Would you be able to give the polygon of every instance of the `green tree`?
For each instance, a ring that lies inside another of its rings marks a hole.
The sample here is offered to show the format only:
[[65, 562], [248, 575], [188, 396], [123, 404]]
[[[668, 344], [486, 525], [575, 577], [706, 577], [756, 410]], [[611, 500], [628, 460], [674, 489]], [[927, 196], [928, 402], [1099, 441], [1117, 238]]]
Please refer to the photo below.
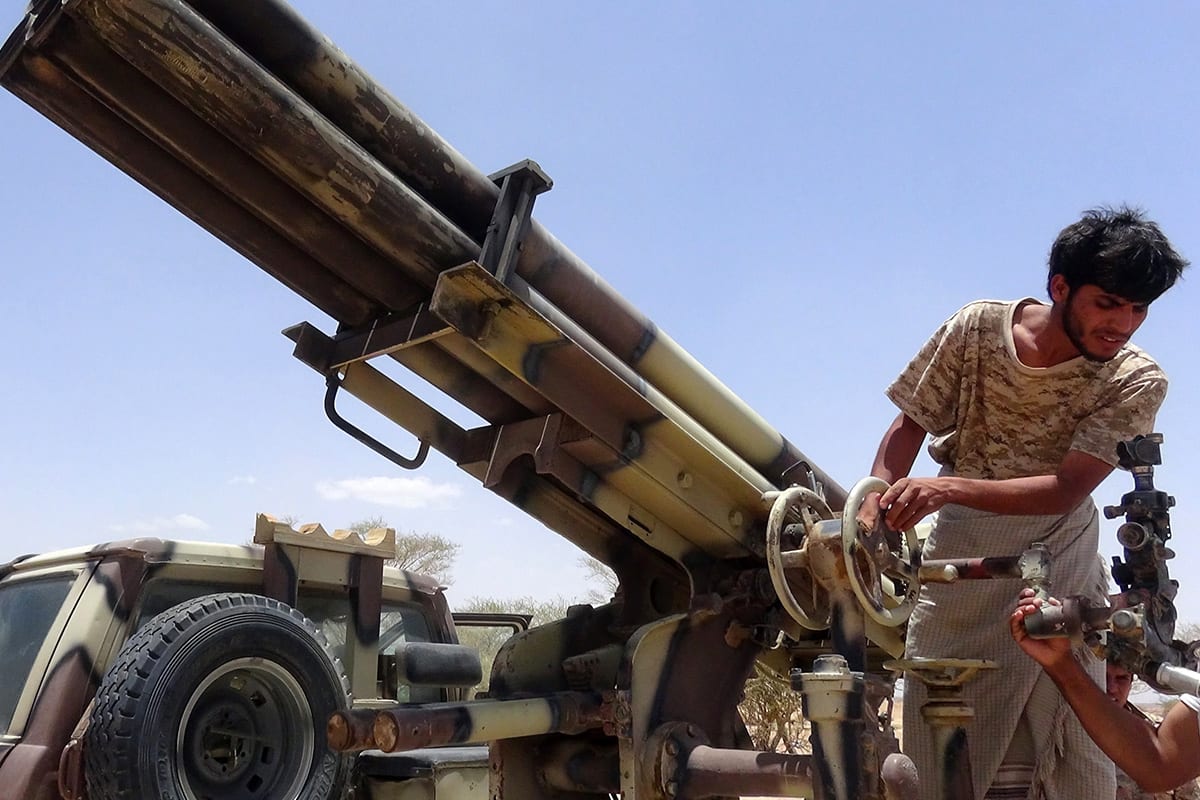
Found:
[[[411, 531], [407, 533], [396, 533], [396, 557], [388, 561], [389, 564], [403, 570], [429, 576], [443, 585], [450, 585], [452, 581], [452, 568], [460, 548], [459, 544], [438, 535]], [[390, 527], [384, 518], [377, 516], [360, 520], [350, 525], [348, 529], [362, 536], [372, 529]]]
[[585, 601], [594, 605], [602, 605], [608, 603], [617, 591], [619, 584], [618, 578], [611, 568], [599, 560], [590, 556], [585, 555], [579, 558], [578, 564], [583, 568], [589, 588], [585, 596]]
[[[571, 603], [561, 596], [546, 601], [529, 596], [511, 599], [473, 597], [453, 610], [463, 612], [506, 613], [528, 614], [532, 616], [531, 627], [535, 627], [564, 617]], [[473, 648], [479, 653], [483, 671], [483, 681], [478, 690], [485, 691], [489, 683], [492, 665], [500, 647], [514, 634], [510, 627], [458, 627], [459, 642]]]
[[1177, 623], [1174, 634], [1175, 638], [1186, 643], [1191, 643], [1200, 640], [1200, 623], [1194, 622]]

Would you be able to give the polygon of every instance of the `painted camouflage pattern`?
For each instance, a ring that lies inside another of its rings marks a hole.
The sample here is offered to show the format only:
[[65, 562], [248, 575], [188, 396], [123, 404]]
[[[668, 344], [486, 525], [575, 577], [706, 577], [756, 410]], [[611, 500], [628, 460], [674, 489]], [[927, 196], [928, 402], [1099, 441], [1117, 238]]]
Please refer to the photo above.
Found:
[[[1000, 479], [1055, 473], [1068, 450], [1075, 449], [1116, 465], [1116, 443], [1150, 431], [1168, 385], [1164, 373], [1143, 351], [1129, 344], [1109, 362], [1098, 363], [1079, 357], [1053, 367], [1033, 369], [1018, 361], [1012, 335], [1013, 316], [1021, 306], [1039, 301], [1027, 298], [1011, 302], [985, 300], [968, 304], [943, 323], [886, 392], [899, 409], [935, 436], [929, 452], [945, 473], [969, 478]], [[1021, 717], [1039, 721], [1033, 728], [1039, 762], [1034, 773], [1034, 797], [1105, 796], [1113, 789], [1107, 761], [1065, 709], [1059, 693], [1007, 635], [1006, 620], [994, 610], [1012, 604], [1010, 586], [981, 582], [959, 587], [925, 585], [909, 625], [908, 657], [985, 657], [1001, 665], [1003, 676], [987, 675], [968, 686], [965, 694], [977, 714], [970, 736], [975, 794], [984, 792], [996, 774]], [[1053, 591], [1061, 596], [1083, 595], [1100, 604], [1105, 600], [1097, 575], [1098, 521], [1090, 497], [1068, 515], [1009, 516], [978, 512], [955, 505], [943, 507], [924, 550], [929, 559], [999, 556], [1025, 551], [1034, 541], [1044, 542], [1051, 552]], [[924, 730], [915, 727], [923, 691], [918, 685], [906, 700], [907, 749], [924, 775], [933, 763]], [[1097, 680], [1103, 671], [1093, 662], [1090, 671]]]
[[1110, 362], [1094, 363], [1081, 356], [1053, 367], [1033, 369], [1018, 362], [1012, 338], [1012, 317], [1018, 306], [1039, 301], [1027, 298], [1013, 302], [985, 300], [968, 304], [946, 321], [930, 338], [886, 392], [896, 406], [934, 436], [928, 450], [933, 459], [962, 477], [996, 479], [1055, 473], [1068, 450], [1077, 450], [1116, 466], [1116, 443], [1150, 431], [1167, 389], [1167, 378], [1159, 366], [1142, 350], [1128, 343]]
[[[59, 575], [71, 576], [71, 587], [27, 675], [3, 677], [23, 684], [8, 730], [0, 738], [0, 781], [9, 797], [59, 800], [61, 781], [67, 789], [82, 790], [81, 775], [60, 774], [60, 756], [80, 724], [85, 723], [89, 705], [103, 677], [141, 615], [144, 589], [152, 584], [220, 586], [221, 590], [264, 593], [264, 547], [259, 545], [231, 545], [146, 538], [110, 542], [21, 558], [0, 567], [1, 586]], [[357, 580], [355, 564], [369, 554], [378, 557], [377, 544], [356, 546], [348, 535], [328, 536], [317, 526], [308, 526], [303, 532], [292, 530], [279, 555], [309, 591], [346, 592]], [[433, 641], [457, 642], [450, 611], [440, 587], [431, 579], [386, 567], [380, 584], [384, 599], [420, 608]], [[447, 792], [436, 797], [451, 800], [483, 797], [487, 777], [464, 780], [474, 786], [473, 793], [459, 794], [450, 788], [455, 782], [446, 780]], [[461, 690], [447, 690], [450, 698], [462, 698]], [[484, 764], [469, 768], [485, 776]], [[347, 632], [347, 641], [352, 643], [355, 634]]]
[[[601, 796], [619, 789], [631, 800], [699, 793], [665, 731], [681, 725], [710, 768], [710, 755], [740, 780], [780, 783], [769, 760], [731, 758], [728, 751], [752, 749], [736, 708], [743, 681], [757, 658], [783, 671], [861, 636], [863, 625], [849, 625], [844, 632], [801, 631], [782, 613], [766, 570], [764, 491], [798, 483], [823, 494], [833, 511], [845, 503], [845, 490], [533, 220], [512, 273], [500, 282], [477, 264], [499, 193], [495, 185], [281, 0], [39, 0], [0, 50], [0, 83], [318, 308], [345, 329], [330, 337], [304, 324], [291, 329], [298, 358], [449, 458], [486, 487], [613, 568], [621, 585], [611, 602], [514, 636], [497, 656], [491, 682], [492, 700], [603, 688], [605, 725], [577, 736], [547, 735], [495, 740], [491, 746], [491, 795], [524, 800], [558, 797], [564, 791]], [[453, 423], [366, 359], [394, 359], [484, 421], [470, 430]], [[270, 576], [278, 592], [291, 586], [286, 568]], [[660, 765], [671, 759], [684, 770], [676, 781]], [[459, 708], [464, 729], [473, 726], [470, 703]], [[800, 785], [778, 785], [788, 796], [806, 796]], [[866, 763], [830, 766], [870, 772]]]

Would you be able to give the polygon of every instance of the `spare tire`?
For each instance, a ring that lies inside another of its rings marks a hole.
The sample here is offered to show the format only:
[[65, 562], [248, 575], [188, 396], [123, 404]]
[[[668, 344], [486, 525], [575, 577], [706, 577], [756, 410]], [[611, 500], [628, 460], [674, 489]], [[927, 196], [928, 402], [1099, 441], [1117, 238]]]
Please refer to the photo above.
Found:
[[344, 797], [349, 788], [350, 757], [329, 750], [325, 730], [330, 714], [348, 707], [349, 685], [340, 661], [332, 654], [322, 633], [305, 615], [283, 603], [253, 594], [216, 594], [180, 604], [156, 616], [125, 643], [98, 690], [85, 739], [85, 773], [89, 800], [327, 800]]

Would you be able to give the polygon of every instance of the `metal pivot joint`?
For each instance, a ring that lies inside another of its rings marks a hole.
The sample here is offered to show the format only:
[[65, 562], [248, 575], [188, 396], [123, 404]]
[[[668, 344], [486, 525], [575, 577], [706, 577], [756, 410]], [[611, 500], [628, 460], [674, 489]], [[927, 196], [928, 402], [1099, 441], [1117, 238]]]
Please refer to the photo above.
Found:
[[928, 698], [921, 708], [922, 717], [931, 729], [938, 767], [934, 776], [921, 776], [924, 783], [922, 796], [930, 800], [952, 800], [973, 796], [973, 783], [966, 731], [974, 717], [974, 712], [965, 699], [963, 687], [982, 671], [996, 669], [996, 662], [976, 659], [931, 659], [919, 658], [887, 662], [884, 667], [905, 674], [907, 678], [923, 683], [927, 687]]
[[536, 162], [526, 159], [489, 176], [500, 188], [500, 194], [483, 243], [478, 260], [481, 266], [503, 283], [514, 270], [522, 242], [530, 226], [533, 206], [536, 196], [552, 188], [553, 182]]
[[851, 668], [842, 655], [823, 655], [815, 659], [812, 672], [793, 671], [791, 676], [793, 687], [801, 691], [804, 715], [812, 725], [812, 744], [817, 782], [823, 787], [823, 795], [831, 800], [853, 800], [863, 795], [866, 767], [863, 756], [863, 730], [864, 674]]

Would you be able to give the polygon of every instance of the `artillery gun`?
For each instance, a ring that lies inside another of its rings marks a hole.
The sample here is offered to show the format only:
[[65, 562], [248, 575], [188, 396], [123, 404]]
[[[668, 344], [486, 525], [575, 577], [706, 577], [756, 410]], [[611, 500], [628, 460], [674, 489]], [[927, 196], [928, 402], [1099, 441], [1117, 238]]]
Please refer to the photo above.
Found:
[[[328, 334], [305, 322], [286, 329], [298, 357], [326, 381], [325, 412], [335, 424], [401, 468], [417, 468], [434, 448], [484, 485], [614, 569], [620, 587], [612, 602], [515, 635], [496, 657], [486, 699], [415, 707], [351, 708], [330, 718], [329, 742], [339, 749], [395, 751], [441, 744], [489, 743], [491, 797], [530, 800], [568, 797], [697, 798], [751, 795], [859, 800], [919, 796], [880, 706], [891, 687], [882, 661], [903, 655], [902, 627], [922, 581], [1020, 576], [1037, 585], [1048, 567], [1044, 552], [952, 563], [921, 564], [919, 531], [892, 532], [858, 525], [856, 511], [877, 484], [864, 480], [848, 493], [532, 218], [534, 200], [553, 184], [532, 160], [484, 175], [281, 0], [36, 0], [0, 52], [1, 84], [338, 322]], [[744, 682], [757, 661], [791, 678], [813, 726], [813, 756], [755, 752], [737, 710]], [[341, 417], [336, 404], [344, 391], [417, 437], [409, 456]], [[484, 421], [479, 427], [463, 428], [378, 366], [393, 361]]]

